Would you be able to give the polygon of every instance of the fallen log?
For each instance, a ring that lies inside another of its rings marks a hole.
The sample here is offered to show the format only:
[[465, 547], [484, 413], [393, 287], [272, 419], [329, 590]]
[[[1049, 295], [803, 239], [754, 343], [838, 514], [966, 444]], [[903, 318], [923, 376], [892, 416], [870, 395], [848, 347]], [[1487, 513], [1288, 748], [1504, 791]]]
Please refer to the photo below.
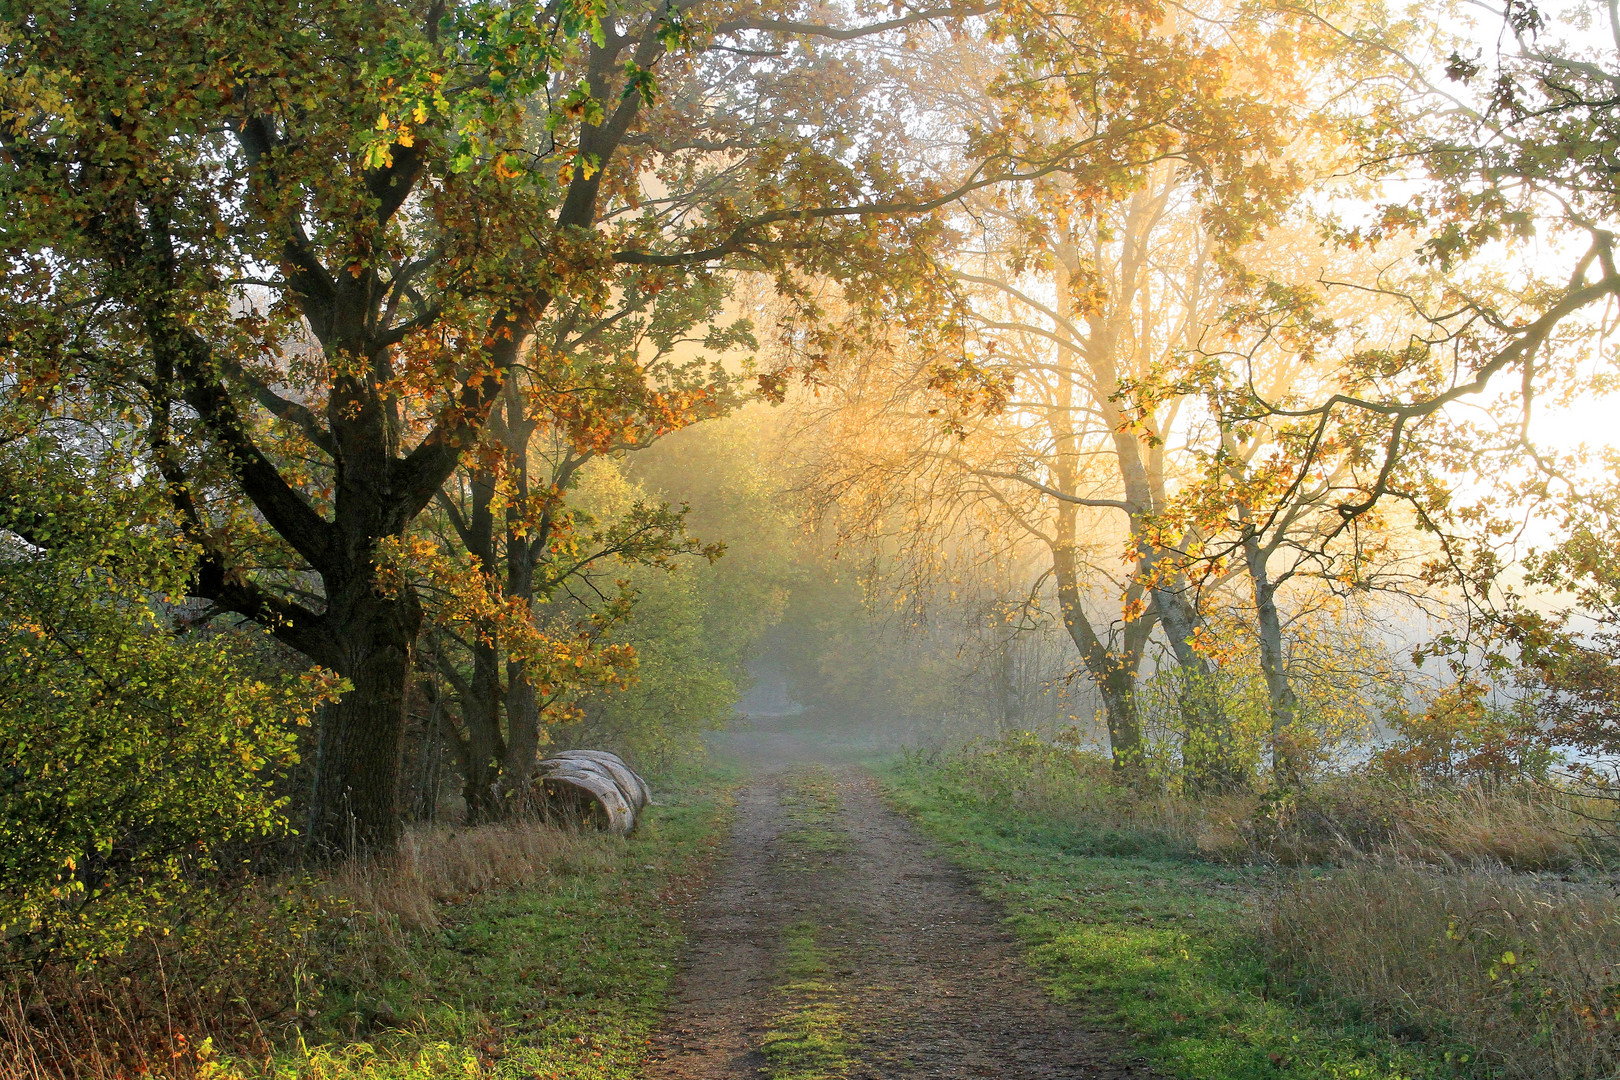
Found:
[[587, 761], [595, 763], [610, 774], [635, 810], [639, 811], [651, 802], [650, 791], [642, 778], [625, 764], [621, 758], [609, 752], [588, 750], [568, 750], [555, 755], [549, 760], [562, 761]]
[[634, 829], [639, 810], [650, 803], [650, 792], [644, 780], [615, 755], [605, 751], [564, 751], [539, 763], [536, 779], [547, 813], [571, 821], [593, 824], [622, 835]]

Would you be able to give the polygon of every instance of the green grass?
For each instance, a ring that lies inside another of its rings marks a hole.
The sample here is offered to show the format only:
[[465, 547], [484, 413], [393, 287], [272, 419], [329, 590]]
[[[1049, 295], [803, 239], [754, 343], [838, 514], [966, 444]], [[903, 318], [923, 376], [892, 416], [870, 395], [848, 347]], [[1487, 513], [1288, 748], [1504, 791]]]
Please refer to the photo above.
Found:
[[831, 966], [816, 940], [816, 924], [804, 921], [784, 929], [784, 982], [772, 991], [782, 1000], [770, 1022], [761, 1047], [770, 1080], [827, 1080], [844, 1075], [850, 1065], [853, 1044], [847, 1007], [840, 1001], [838, 988], [826, 978]]
[[[853, 1007], [846, 990], [832, 976], [833, 963], [817, 938], [826, 921], [819, 917], [795, 923], [782, 929], [782, 968], [772, 994], [775, 1004], [761, 1048], [769, 1080], [829, 1080], [847, 1074], [856, 1040], [852, 1032]], [[794, 768], [784, 777], [785, 789], [780, 803], [789, 822], [778, 837], [784, 859], [777, 866], [790, 871], [817, 871], [828, 865], [830, 856], [851, 846], [850, 836], [838, 823], [841, 805], [836, 777], [823, 765]]]
[[1038, 820], [987, 804], [955, 788], [930, 766], [911, 763], [887, 766], [880, 774], [889, 799], [943, 846], [953, 861], [977, 873], [983, 894], [1003, 907], [1055, 997], [1122, 1024], [1154, 1067], [1185, 1080], [1410, 1080], [1471, 1075], [1464, 1063], [1469, 1055], [1454, 1048], [1401, 1044], [1372, 1029], [1355, 1027], [1302, 1004], [1270, 983], [1254, 936], [1265, 879], [1261, 871], [1207, 863], [1147, 842], [1134, 852], [1115, 835], [1103, 846], [1091, 830]]
[[836, 823], [841, 806], [836, 779], [828, 768], [818, 764], [795, 769], [785, 777], [787, 788], [781, 802], [790, 823], [781, 834], [782, 843], [792, 852], [800, 857], [829, 854], [847, 849], [851, 842], [849, 834]]
[[[619, 1080], [637, 1075], [676, 968], [682, 938], [677, 893], [693, 885], [722, 833], [730, 801], [711, 787], [660, 795], [661, 805], [648, 809], [634, 837], [593, 837], [588, 855], [533, 884], [518, 885], [480, 895], [449, 910], [444, 931], [409, 935], [375, 983], [336, 987], [321, 1025], [324, 1042], [290, 1049], [268, 1070], [279, 1080], [478, 1080]], [[344, 1035], [359, 1019], [373, 1014], [380, 999], [401, 1018], [400, 1029]]]

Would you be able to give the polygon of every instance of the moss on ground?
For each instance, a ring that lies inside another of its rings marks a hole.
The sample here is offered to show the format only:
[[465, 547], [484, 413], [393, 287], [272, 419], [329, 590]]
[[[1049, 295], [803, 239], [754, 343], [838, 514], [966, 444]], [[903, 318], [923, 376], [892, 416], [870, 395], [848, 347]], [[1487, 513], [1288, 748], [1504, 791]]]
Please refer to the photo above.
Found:
[[852, 843], [848, 833], [837, 824], [841, 805], [836, 777], [825, 765], [815, 764], [791, 770], [784, 779], [786, 789], [780, 802], [790, 823], [781, 833], [781, 842], [790, 853], [801, 858], [836, 853], [847, 849]]
[[854, 1039], [851, 1033], [849, 1007], [836, 983], [828, 978], [832, 964], [817, 940], [817, 923], [800, 922], [783, 931], [783, 982], [772, 991], [779, 1000], [761, 1045], [769, 1080], [830, 1080], [844, 1075], [851, 1064]]

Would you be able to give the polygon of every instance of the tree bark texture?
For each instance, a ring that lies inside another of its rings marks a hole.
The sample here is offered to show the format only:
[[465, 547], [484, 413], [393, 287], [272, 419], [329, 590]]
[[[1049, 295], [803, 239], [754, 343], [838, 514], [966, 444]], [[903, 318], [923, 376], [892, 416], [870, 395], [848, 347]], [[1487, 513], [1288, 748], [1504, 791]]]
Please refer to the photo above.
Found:
[[1116, 651], [1109, 648], [1093, 627], [1082, 606], [1076, 555], [1072, 540], [1065, 544], [1060, 530], [1060, 541], [1053, 551], [1054, 574], [1057, 584], [1061, 617], [1101, 698], [1109, 738], [1111, 758], [1115, 771], [1122, 775], [1134, 775], [1143, 761], [1142, 733], [1136, 698], [1136, 681], [1150, 626], [1139, 620], [1126, 626], [1122, 648]]
[[347, 607], [347, 618], [335, 626], [327, 649], [316, 658], [348, 679], [354, 688], [323, 710], [307, 823], [306, 844], [319, 855], [336, 855], [391, 848], [398, 839], [398, 783], [404, 726], [405, 691], [411, 667], [411, 649], [420, 626], [421, 613], [413, 595], [391, 597], [374, 594]]

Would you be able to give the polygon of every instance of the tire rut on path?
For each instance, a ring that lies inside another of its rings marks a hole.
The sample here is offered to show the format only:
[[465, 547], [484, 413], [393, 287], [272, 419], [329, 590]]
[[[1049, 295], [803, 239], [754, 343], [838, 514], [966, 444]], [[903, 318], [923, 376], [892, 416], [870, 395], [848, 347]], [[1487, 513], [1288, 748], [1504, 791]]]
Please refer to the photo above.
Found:
[[838, 810], [813, 843], [806, 843], [792, 772], [760, 777], [740, 794], [729, 850], [707, 892], [691, 912], [691, 942], [672, 1006], [654, 1039], [646, 1080], [750, 1080], [772, 1076], [772, 1063], [761, 1049], [794, 1005], [787, 984], [794, 963], [784, 937], [812, 926], [819, 958], [814, 985], [821, 1001], [846, 1020], [847, 1055], [822, 1075], [867, 1080], [907, 1077], [1124, 1080], [1152, 1080], [1145, 1066], [1119, 1063], [1127, 1041], [1051, 1000], [1031, 974], [996, 910], [974, 891], [970, 878], [934, 852], [908, 821], [883, 805], [871, 776], [846, 767], [835, 772]]

